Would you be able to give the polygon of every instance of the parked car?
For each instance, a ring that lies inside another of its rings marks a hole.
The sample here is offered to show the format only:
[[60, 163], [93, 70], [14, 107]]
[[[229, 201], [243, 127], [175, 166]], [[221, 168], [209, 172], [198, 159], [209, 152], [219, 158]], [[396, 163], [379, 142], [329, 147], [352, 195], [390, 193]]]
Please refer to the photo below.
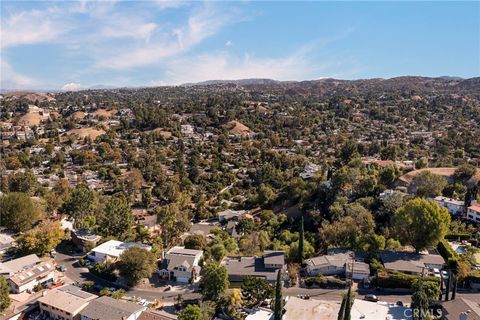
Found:
[[379, 300], [377, 296], [372, 294], [367, 294], [369, 295], [365, 295], [364, 300], [374, 302], [378, 302]]

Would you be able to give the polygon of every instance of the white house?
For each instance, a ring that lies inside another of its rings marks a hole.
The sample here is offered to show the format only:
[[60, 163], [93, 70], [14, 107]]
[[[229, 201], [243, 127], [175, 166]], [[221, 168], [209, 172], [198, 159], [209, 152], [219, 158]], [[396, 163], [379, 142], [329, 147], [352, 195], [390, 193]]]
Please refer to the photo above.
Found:
[[457, 200], [441, 196], [438, 196], [430, 200], [435, 202], [441, 206], [447, 208], [447, 209], [452, 215], [461, 214], [462, 214], [464, 207], [464, 202], [462, 201]]
[[160, 275], [170, 280], [174, 279], [179, 282], [188, 283], [191, 279], [194, 283], [197, 279], [201, 269], [199, 265], [199, 261], [203, 255], [203, 251], [201, 250], [186, 249], [183, 247], [177, 246], [172, 248], [166, 253], [159, 271]]
[[467, 216], [466, 214], [467, 219], [468, 219], [475, 222], [480, 223], [480, 204], [476, 203], [472, 203], [472, 205], [468, 207], [467, 212]]
[[354, 260], [351, 251], [346, 253], [339, 253], [319, 256], [305, 260], [307, 272], [311, 276], [315, 276], [320, 274], [325, 275], [339, 275], [345, 273], [345, 264]]
[[41, 262], [14, 275], [7, 279], [7, 282], [9, 286], [11, 291], [16, 294], [21, 293], [27, 291], [33, 291], [34, 287], [38, 285], [47, 285], [55, 283], [55, 268], [54, 261], [51, 259], [47, 261]]
[[116, 261], [125, 250], [131, 247], [138, 247], [143, 248], [149, 251], [151, 250], [151, 246], [140, 243], [133, 242], [125, 243], [120, 241], [114, 240], [110, 240], [92, 249], [88, 256], [90, 258], [96, 262]]

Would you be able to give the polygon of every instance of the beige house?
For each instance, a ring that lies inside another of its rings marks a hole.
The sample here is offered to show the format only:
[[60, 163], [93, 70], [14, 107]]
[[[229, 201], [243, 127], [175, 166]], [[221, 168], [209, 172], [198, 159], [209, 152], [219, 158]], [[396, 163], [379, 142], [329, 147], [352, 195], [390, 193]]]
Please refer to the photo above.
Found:
[[57, 320], [79, 320], [80, 318], [79, 312], [83, 309], [93, 300], [97, 298], [96, 295], [86, 292], [73, 285], [67, 285], [51, 291], [45, 291], [43, 296], [37, 300], [42, 314], [48, 316], [52, 319]]
[[38, 285], [47, 285], [55, 283], [55, 264], [52, 258], [50, 260], [42, 262], [24, 270], [10, 277], [7, 282], [12, 292], [16, 294], [21, 293], [27, 291], [33, 291], [34, 287]]

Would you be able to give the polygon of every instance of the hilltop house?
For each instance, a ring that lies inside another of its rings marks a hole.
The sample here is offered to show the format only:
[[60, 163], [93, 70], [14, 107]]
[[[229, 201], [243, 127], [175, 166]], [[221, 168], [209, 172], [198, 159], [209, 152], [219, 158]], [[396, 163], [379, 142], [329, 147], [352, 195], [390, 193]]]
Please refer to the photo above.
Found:
[[380, 253], [380, 257], [384, 265], [386, 270], [392, 271], [396, 271], [409, 274], [419, 275], [426, 274], [429, 270], [438, 269], [442, 269], [445, 263], [445, 261], [441, 255], [435, 253], [421, 254], [410, 252], [384, 251]]
[[170, 280], [175, 280], [182, 283], [195, 282], [199, 274], [201, 269], [199, 265], [199, 261], [203, 255], [203, 251], [201, 250], [186, 249], [183, 247], [177, 246], [172, 248], [166, 253], [161, 265], [159, 272], [161, 276]]
[[441, 196], [437, 196], [437, 197], [430, 199], [431, 200], [437, 203], [439, 206], [447, 208], [448, 211], [453, 215], [459, 215], [463, 213], [464, 206], [464, 202], [462, 201], [456, 200], [449, 198]]
[[480, 204], [479, 204], [475, 201], [476, 202], [472, 202], [471, 206], [468, 207], [467, 212], [467, 216], [466, 214], [467, 219], [468, 219], [477, 223], [480, 223]]
[[348, 252], [342, 253], [336, 253], [318, 256], [313, 258], [307, 259], [305, 261], [307, 273], [311, 276], [324, 275], [344, 275], [355, 280], [362, 280], [369, 277], [370, 273], [369, 265], [355, 259], [353, 252]]
[[234, 257], [225, 257], [220, 264], [226, 267], [229, 281], [234, 282], [242, 282], [246, 276], [250, 276], [262, 278], [268, 281], [276, 281], [278, 270], [282, 270], [282, 273], [286, 271], [285, 254], [283, 251], [265, 251], [263, 257], [252, 256]]

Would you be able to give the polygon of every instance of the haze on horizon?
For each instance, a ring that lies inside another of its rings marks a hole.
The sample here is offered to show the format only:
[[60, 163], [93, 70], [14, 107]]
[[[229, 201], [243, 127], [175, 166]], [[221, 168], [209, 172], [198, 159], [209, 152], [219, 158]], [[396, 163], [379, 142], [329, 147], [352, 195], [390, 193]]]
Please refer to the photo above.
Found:
[[475, 77], [480, 75], [480, 2], [466, 2], [246, 2], [156, 1], [71, 1], [67, 2], [27, 1], [1, 1], [0, 53], [1, 57], [1, 89], [31, 89], [76, 90], [97, 85], [120, 87], [170, 85], [211, 80], [229, 80], [251, 78], [266, 78], [278, 80], [305, 80], [329, 77], [347, 79], [374, 78], [387, 78], [406, 75]]

